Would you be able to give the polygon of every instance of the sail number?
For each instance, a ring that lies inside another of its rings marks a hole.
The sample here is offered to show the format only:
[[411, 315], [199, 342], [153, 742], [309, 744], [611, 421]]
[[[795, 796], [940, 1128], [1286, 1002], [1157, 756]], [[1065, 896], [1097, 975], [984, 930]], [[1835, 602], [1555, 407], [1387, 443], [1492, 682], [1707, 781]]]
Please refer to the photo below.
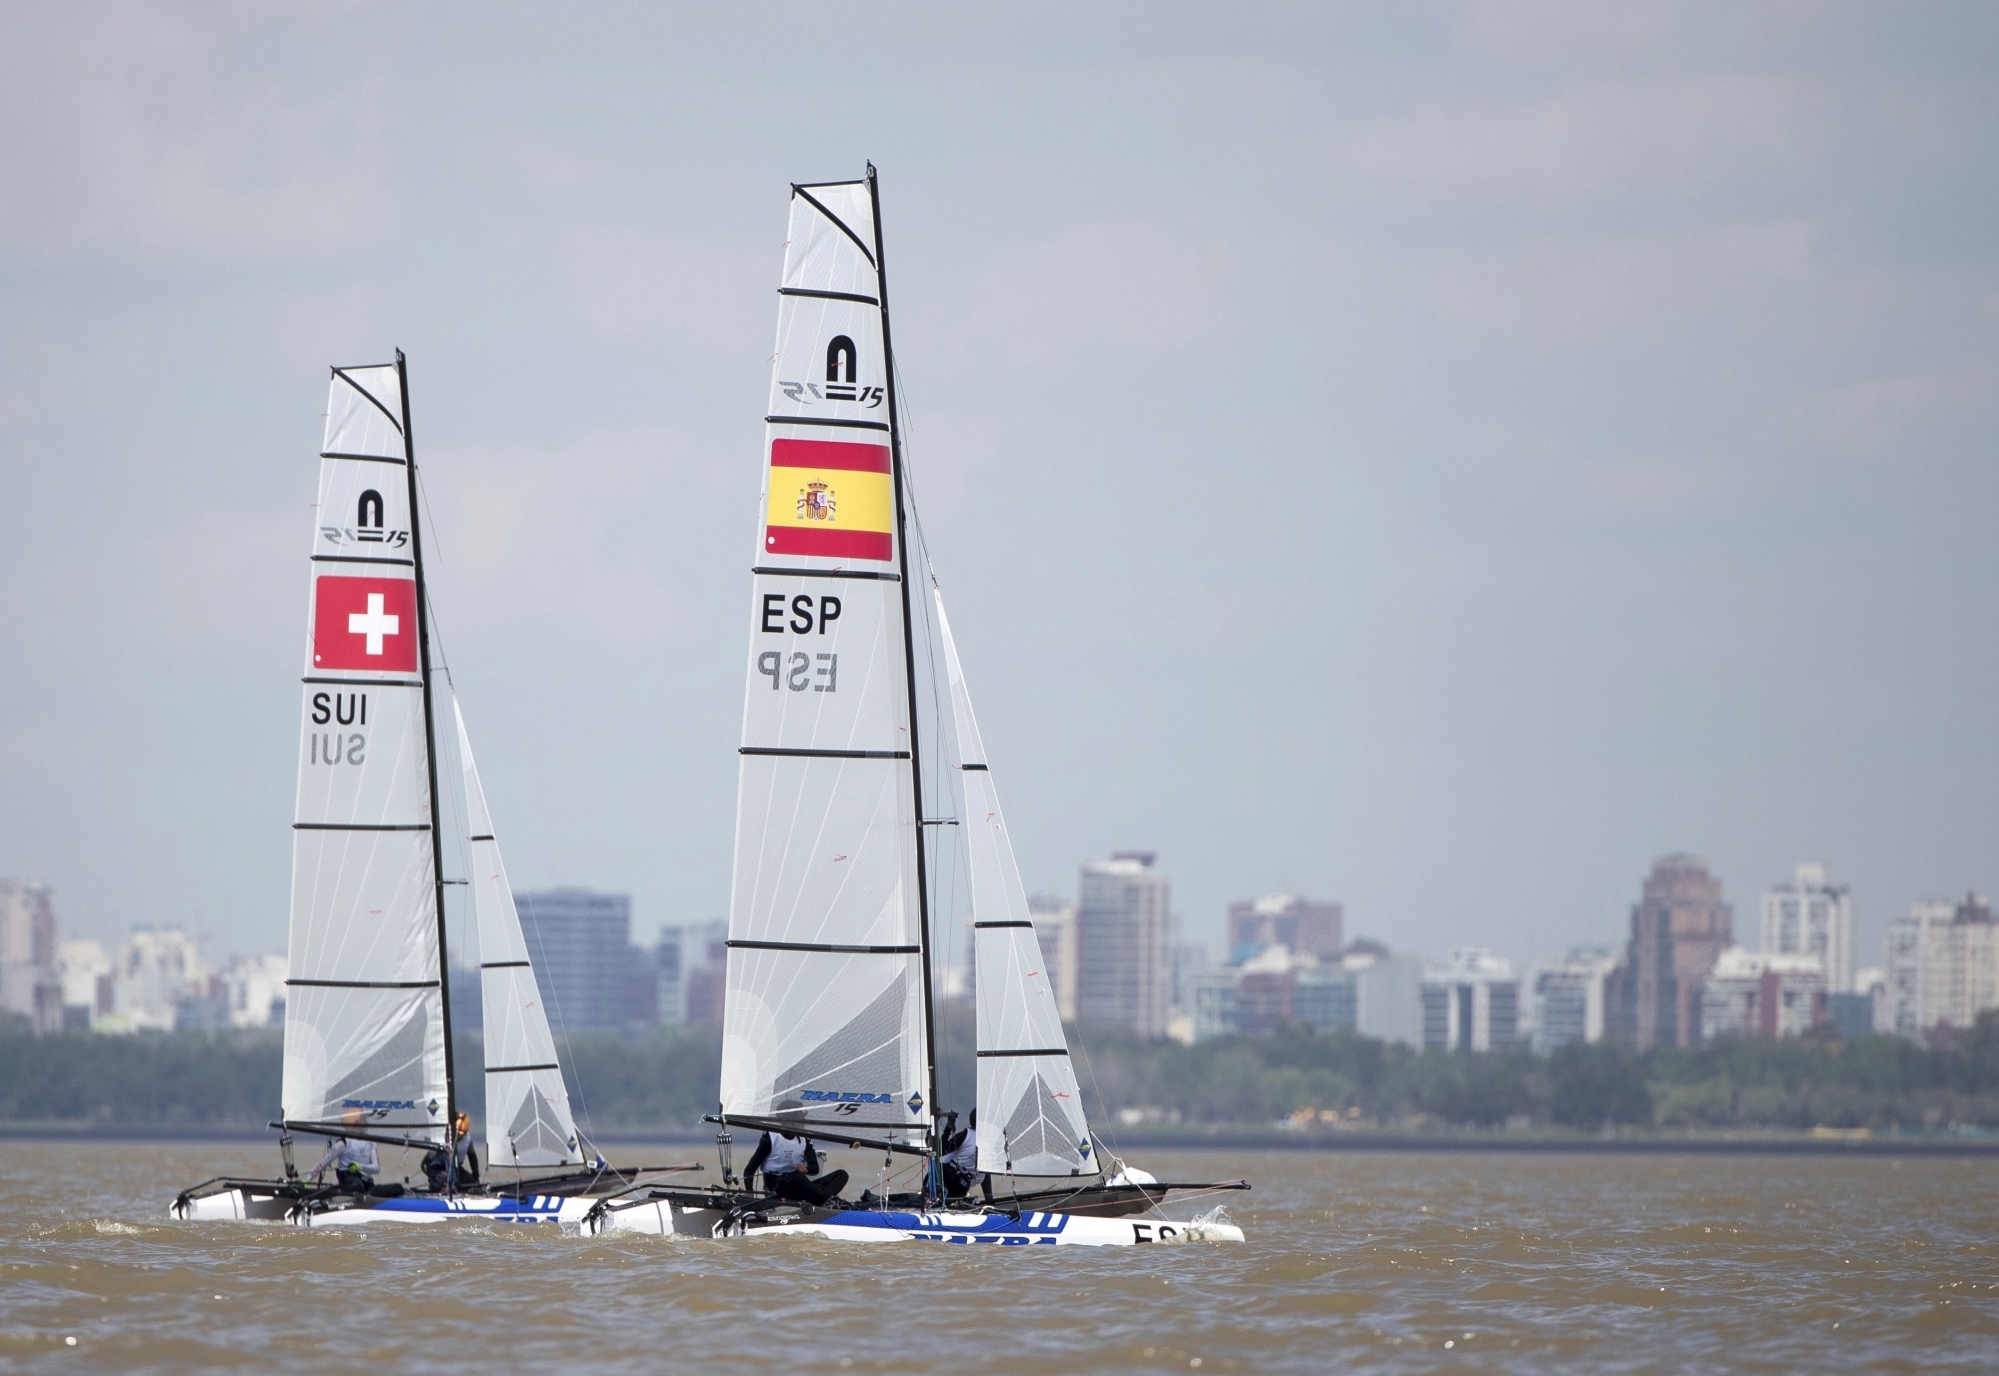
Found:
[[794, 692], [804, 692], [808, 686], [817, 692], [837, 692], [837, 654], [792, 652], [788, 657], [777, 651], [764, 651], [757, 656], [757, 671], [771, 680], [773, 692], [783, 686]]
[[[314, 725], [365, 726], [367, 722], [367, 695], [363, 693], [330, 693], [322, 691], [313, 694], [311, 720]], [[366, 735], [358, 731], [344, 734], [338, 731], [326, 733], [310, 732], [310, 763], [333, 765], [341, 764], [360, 765], [365, 762]]]
[[[831, 624], [839, 619], [843, 607], [839, 596], [799, 594], [788, 597], [782, 592], [762, 595], [760, 630], [765, 634], [825, 634]], [[770, 679], [773, 690], [837, 692], [837, 653], [792, 653], [768, 650], [757, 654], [756, 671]]]
[[840, 617], [842, 608], [841, 599], [827, 594], [816, 599], [810, 594], [799, 594], [790, 598], [787, 609], [785, 594], [775, 593], [762, 596], [761, 631], [767, 634], [783, 634], [787, 629], [796, 634], [811, 634], [816, 624], [818, 634], [824, 635], [831, 623]]

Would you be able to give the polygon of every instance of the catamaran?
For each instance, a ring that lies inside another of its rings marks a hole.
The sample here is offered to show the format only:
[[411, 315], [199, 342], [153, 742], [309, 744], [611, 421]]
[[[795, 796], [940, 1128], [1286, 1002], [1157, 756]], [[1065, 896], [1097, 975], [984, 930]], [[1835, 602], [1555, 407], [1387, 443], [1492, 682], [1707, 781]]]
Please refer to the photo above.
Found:
[[[914, 633], [929, 623], [911, 589], [913, 523], [896, 386], [875, 169], [858, 181], [794, 185], [781, 288], [750, 616], [718, 1114], [722, 1185], [712, 1189], [637, 1186], [603, 1200], [586, 1216], [588, 1229], [702, 1236], [805, 1234], [843, 1240], [921, 1239], [1015, 1245], [1242, 1239], [1240, 1229], [1218, 1218], [1165, 1220], [1154, 1209], [1170, 1193], [1247, 1188], [1240, 1180], [1180, 1187], [1107, 1162], [1089, 1130], [1059, 1016], [939, 596], [936, 619], [949, 672], [965, 809], [961, 819], [926, 816]], [[979, 1170], [1003, 1177], [990, 1205], [950, 1197], [945, 1187], [931, 970], [933, 959], [925, 830], [961, 820], [973, 882], [978, 1042]], [[734, 1130], [881, 1152], [882, 1180], [855, 1203], [782, 1200], [732, 1172]], [[898, 1192], [893, 1162], [913, 1157], [921, 1179]]]
[[[609, 1167], [579, 1137], [528, 949], [507, 880], [455, 690], [451, 694], [464, 796], [466, 879], [449, 879], [442, 836], [431, 646], [405, 359], [399, 350], [394, 364], [333, 368], [316, 508], [296, 804], [281, 1116], [275, 1121], [285, 1173], [278, 1179], [213, 1178], [180, 1193], [170, 1211], [177, 1218], [286, 1220], [299, 1223], [462, 1220], [553, 1221], [582, 1219], [594, 1196], [630, 1185], [642, 1169]], [[486, 1089], [486, 1170], [483, 1184], [460, 1178], [457, 1086], [446, 954], [446, 886], [470, 887], [479, 935]], [[351, 1172], [326, 1184], [301, 1176], [293, 1152], [293, 1134], [429, 1155], [430, 1168], [419, 1186]]]

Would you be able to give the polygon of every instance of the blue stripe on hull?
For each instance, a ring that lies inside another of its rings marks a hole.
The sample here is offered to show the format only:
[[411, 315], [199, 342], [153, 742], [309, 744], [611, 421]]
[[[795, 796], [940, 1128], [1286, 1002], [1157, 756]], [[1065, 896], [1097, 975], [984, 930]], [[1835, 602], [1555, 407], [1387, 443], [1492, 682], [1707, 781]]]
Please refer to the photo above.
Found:
[[561, 1211], [561, 1198], [554, 1196], [537, 1196], [526, 1198], [507, 1198], [475, 1201], [422, 1197], [403, 1197], [381, 1200], [358, 1212], [444, 1216], [515, 1221], [545, 1221], [555, 1219]]
[[821, 1225], [884, 1229], [904, 1233], [916, 1239], [968, 1244], [975, 1243], [1014, 1245], [1055, 1244], [1067, 1221], [1064, 1216], [1044, 1213], [1024, 1213], [1018, 1220], [1002, 1214], [983, 1215], [973, 1226], [948, 1222], [938, 1215], [896, 1212], [846, 1211], [818, 1221]]

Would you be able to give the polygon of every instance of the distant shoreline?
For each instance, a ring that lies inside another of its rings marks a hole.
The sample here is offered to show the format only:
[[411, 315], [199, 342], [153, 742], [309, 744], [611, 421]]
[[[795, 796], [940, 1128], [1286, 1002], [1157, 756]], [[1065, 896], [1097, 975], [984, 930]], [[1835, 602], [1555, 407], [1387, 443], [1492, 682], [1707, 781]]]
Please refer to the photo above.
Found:
[[[1320, 1133], [1249, 1129], [1224, 1129], [1212, 1132], [1182, 1131], [1128, 1132], [1105, 1146], [1127, 1156], [1145, 1151], [1414, 1152], [1544, 1154], [1635, 1154], [1999, 1158], [1999, 1137], [1816, 1137], [1803, 1134], [1686, 1136], [1635, 1134], [1612, 1137], [1384, 1132], [1372, 1131]], [[274, 1132], [256, 1125], [42, 1123], [0, 1121], [0, 1140], [66, 1142], [254, 1143], [275, 1141]], [[591, 1135], [603, 1148], [652, 1145], [686, 1148], [713, 1147], [714, 1131], [682, 1127], [616, 1129]]]

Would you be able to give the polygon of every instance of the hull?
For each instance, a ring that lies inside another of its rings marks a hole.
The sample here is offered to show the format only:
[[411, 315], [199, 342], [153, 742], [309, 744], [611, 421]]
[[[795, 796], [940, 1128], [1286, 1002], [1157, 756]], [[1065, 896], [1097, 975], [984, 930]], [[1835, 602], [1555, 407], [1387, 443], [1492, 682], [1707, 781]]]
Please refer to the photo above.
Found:
[[360, 1199], [349, 1196], [308, 1199], [294, 1186], [233, 1182], [220, 1189], [184, 1194], [170, 1206], [169, 1217], [186, 1221], [266, 1221], [313, 1227], [396, 1223], [508, 1222], [513, 1223], [582, 1223], [595, 1203], [587, 1197], [548, 1195], [446, 1197], [420, 1194]]
[[663, 1198], [591, 1214], [584, 1225], [591, 1231], [696, 1237], [801, 1236], [851, 1242], [931, 1241], [965, 1245], [1030, 1246], [1056, 1245], [1123, 1246], [1163, 1243], [1244, 1241], [1240, 1227], [1219, 1221], [1105, 1218], [1052, 1212], [995, 1213], [838, 1209], [780, 1206], [749, 1213], [710, 1206], [707, 1201]]

